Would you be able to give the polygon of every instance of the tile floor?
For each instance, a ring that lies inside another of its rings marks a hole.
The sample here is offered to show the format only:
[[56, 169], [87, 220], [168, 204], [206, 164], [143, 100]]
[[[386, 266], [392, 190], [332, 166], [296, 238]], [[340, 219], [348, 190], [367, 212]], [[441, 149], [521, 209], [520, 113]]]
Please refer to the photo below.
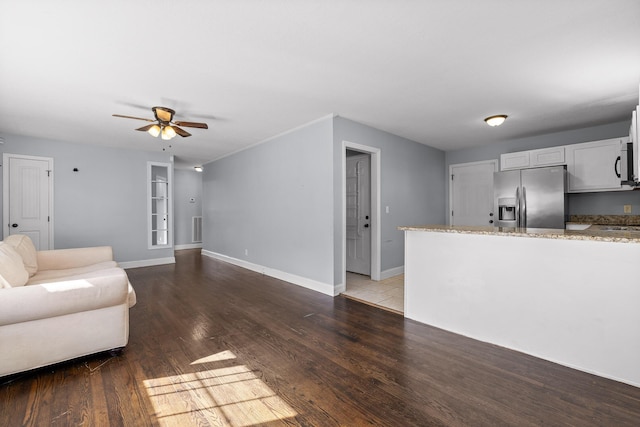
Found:
[[402, 314], [404, 311], [404, 274], [400, 275], [376, 282], [371, 280], [370, 277], [354, 273], [346, 272], [346, 291], [341, 295]]

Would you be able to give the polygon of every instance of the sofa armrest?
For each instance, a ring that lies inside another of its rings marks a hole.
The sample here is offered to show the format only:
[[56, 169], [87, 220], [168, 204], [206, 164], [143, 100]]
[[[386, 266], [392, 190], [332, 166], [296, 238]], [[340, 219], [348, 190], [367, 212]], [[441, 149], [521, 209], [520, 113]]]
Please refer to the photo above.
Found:
[[0, 290], [0, 326], [42, 319], [69, 314], [125, 304], [128, 306], [129, 292], [129, 283], [125, 271], [119, 268], [110, 268], [93, 277], [18, 287]]
[[76, 268], [113, 260], [113, 254], [111, 246], [104, 246], [100, 247], [76, 248], [39, 251], [37, 253], [38, 270], [54, 270]]

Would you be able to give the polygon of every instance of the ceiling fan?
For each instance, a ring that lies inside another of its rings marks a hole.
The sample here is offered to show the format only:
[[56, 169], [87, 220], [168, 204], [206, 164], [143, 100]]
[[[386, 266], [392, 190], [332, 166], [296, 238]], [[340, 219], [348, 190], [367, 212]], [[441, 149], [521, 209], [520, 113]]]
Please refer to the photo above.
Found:
[[156, 106], [152, 108], [156, 120], [125, 115], [113, 114], [114, 117], [126, 118], [146, 121], [155, 123], [147, 125], [135, 130], [147, 132], [156, 138], [159, 134], [163, 140], [169, 140], [178, 135], [185, 137], [191, 136], [191, 134], [177, 126], [205, 129], [209, 129], [206, 123], [179, 121], [173, 121], [175, 111], [169, 108]]

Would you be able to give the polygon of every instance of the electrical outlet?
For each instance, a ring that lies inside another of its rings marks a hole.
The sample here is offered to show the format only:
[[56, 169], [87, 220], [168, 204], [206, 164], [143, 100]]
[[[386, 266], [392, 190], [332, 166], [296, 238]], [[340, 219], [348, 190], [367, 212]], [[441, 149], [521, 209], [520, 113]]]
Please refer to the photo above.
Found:
[[632, 206], [630, 205], [624, 205], [624, 213], [627, 214], [633, 213], [632, 212]]
[[245, 249], [244, 253], [245, 251], [245, 256], [248, 256], [248, 249]]

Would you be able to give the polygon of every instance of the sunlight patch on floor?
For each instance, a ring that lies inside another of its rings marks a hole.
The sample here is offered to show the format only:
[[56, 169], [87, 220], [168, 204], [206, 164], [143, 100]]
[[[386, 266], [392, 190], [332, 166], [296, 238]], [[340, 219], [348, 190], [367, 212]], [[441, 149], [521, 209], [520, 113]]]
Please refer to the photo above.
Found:
[[206, 363], [220, 361], [235, 359], [237, 357], [230, 351], [223, 351], [197, 360], [191, 363], [191, 365]]
[[[207, 425], [239, 427], [256, 425], [294, 417], [298, 414], [277, 395], [244, 364], [228, 367], [147, 380], [143, 381], [155, 410], [155, 415], [159, 424], [163, 426], [176, 426]], [[236, 359], [233, 353], [226, 351], [197, 360], [191, 364]]]

